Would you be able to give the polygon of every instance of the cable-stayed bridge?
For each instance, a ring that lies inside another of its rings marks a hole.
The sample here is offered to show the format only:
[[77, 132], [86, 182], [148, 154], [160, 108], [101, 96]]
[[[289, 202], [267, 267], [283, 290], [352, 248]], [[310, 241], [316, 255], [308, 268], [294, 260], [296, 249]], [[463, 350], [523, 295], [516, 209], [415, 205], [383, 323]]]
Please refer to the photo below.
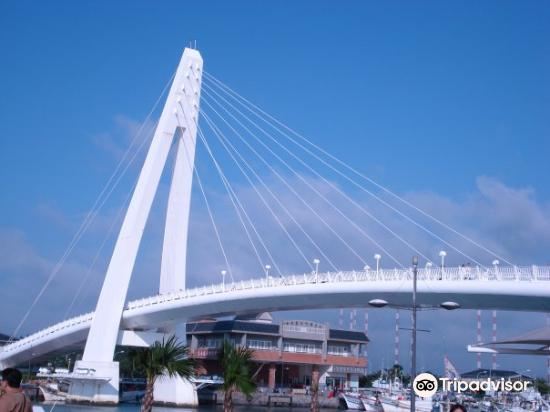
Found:
[[[305, 170], [368, 219], [426, 262], [425, 267], [419, 270], [418, 299], [420, 307], [434, 307], [443, 302], [456, 302], [463, 308], [550, 311], [550, 268], [541, 266], [518, 266], [358, 172], [283, 124], [204, 71], [202, 58], [196, 49], [186, 49], [173, 79], [144, 163], [127, 208], [94, 312], [66, 320], [2, 347], [0, 351], [0, 366], [14, 365], [57, 351], [85, 345], [83, 359], [75, 364], [70, 394], [73, 400], [118, 403], [118, 363], [112, 361], [116, 344], [146, 346], [166, 333], [173, 333], [179, 323], [211, 316], [317, 308], [364, 307], [371, 299], [383, 299], [395, 306], [410, 306], [412, 271], [394, 253], [323, 191], [305, 178], [298, 170]], [[166, 215], [158, 295], [128, 302], [127, 293], [143, 233], [160, 180], [170, 152], [174, 158]], [[197, 136], [211, 160], [250, 247], [250, 253], [258, 262], [261, 275], [251, 280], [237, 280], [233, 268], [239, 265], [231, 260], [195, 162]], [[222, 284], [186, 289], [186, 271], [192, 182], [198, 183], [225, 267]], [[244, 205], [199, 121], [200, 116], [237, 170], [243, 175], [262, 205], [288, 240], [287, 245], [312, 269], [309, 273], [287, 275], [279, 265], [253, 217]], [[388, 223], [345, 192], [297, 154], [298, 148], [314, 159], [314, 164], [339, 176], [349, 185], [370, 196], [404, 221], [471, 263], [457, 267], [445, 266], [446, 252], [440, 251], [441, 264], [434, 265], [427, 254]], [[324, 232], [360, 265], [359, 271], [342, 271], [335, 261], [258, 173], [259, 164], [269, 171], [294, 197], [304, 212], [316, 218]], [[375, 254], [376, 268], [369, 267], [363, 252], [340, 232], [340, 228], [324, 216], [301, 191], [292, 185], [268, 155], [291, 174], [345, 224], [371, 243], [374, 249], [393, 261], [397, 269], [380, 268], [380, 254]], [[197, 401], [192, 385], [179, 379], [164, 379], [157, 385], [155, 399], [178, 404], [192, 404]], [[405, 209], [429, 221], [495, 260], [489, 266], [407, 213]], [[18, 331], [94, 217], [90, 213], [18, 327]], [[319, 272], [319, 259], [311, 260], [301, 243], [307, 243], [332, 271]], [[107, 185], [93, 207], [94, 214], [112, 190]], [[127, 170], [133, 157], [125, 155], [123, 159], [115, 172]], [[251, 162], [236, 145], [238, 141], [255, 160]], [[379, 193], [361, 184], [361, 179], [373, 185]], [[108, 183], [118, 183], [120, 175], [113, 174]], [[281, 135], [295, 147], [283, 146]]]

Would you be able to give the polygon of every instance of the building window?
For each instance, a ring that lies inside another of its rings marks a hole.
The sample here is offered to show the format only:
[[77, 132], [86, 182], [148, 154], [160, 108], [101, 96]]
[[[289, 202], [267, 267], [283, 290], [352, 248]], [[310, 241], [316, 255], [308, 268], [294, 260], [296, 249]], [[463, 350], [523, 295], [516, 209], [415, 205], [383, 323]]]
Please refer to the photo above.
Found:
[[325, 335], [326, 329], [324, 326], [310, 322], [291, 321], [287, 322], [283, 322], [283, 331], [288, 332], [308, 333], [313, 334]]
[[282, 349], [286, 352], [307, 353], [315, 354], [317, 353], [321, 353], [321, 348], [317, 345], [310, 343], [303, 343], [285, 342]]
[[247, 343], [248, 348], [256, 350], [270, 350], [274, 347], [273, 346], [271, 341], [254, 339], [249, 339]]
[[351, 352], [349, 346], [341, 345], [328, 345], [327, 352], [329, 355], [346, 356], [351, 356]]
[[209, 348], [218, 349], [222, 347], [223, 341], [222, 339], [216, 338], [199, 338], [198, 343], [198, 347]]

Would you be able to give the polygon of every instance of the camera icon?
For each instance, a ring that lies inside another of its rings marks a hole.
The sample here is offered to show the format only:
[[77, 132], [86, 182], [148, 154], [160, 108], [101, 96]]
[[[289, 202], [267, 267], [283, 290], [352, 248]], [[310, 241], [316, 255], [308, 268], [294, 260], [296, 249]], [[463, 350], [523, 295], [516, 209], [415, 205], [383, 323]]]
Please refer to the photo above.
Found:
[[436, 392], [438, 388], [438, 382], [436, 377], [428, 373], [423, 373], [416, 376], [413, 382], [412, 388], [417, 396], [424, 397], [429, 397], [433, 396]]

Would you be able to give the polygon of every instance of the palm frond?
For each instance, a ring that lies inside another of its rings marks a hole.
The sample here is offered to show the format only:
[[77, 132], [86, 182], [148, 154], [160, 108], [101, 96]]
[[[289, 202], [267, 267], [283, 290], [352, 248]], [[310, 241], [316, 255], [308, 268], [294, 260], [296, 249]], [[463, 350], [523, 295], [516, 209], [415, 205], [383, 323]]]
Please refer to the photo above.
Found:
[[241, 347], [236, 347], [226, 340], [224, 342], [219, 354], [219, 359], [223, 369], [224, 379], [223, 389], [226, 391], [238, 390], [246, 395], [252, 394], [257, 386], [253, 381], [251, 372], [252, 368], [251, 362], [253, 355], [252, 349]]
[[160, 341], [156, 341], [151, 347], [135, 351], [133, 357], [136, 367], [142, 369], [145, 373], [148, 379], [154, 380], [158, 377], [164, 375], [171, 377], [179, 376], [183, 378], [189, 378], [194, 377], [196, 362], [189, 357], [189, 352], [188, 347], [182, 344], [174, 334], [167, 339]]

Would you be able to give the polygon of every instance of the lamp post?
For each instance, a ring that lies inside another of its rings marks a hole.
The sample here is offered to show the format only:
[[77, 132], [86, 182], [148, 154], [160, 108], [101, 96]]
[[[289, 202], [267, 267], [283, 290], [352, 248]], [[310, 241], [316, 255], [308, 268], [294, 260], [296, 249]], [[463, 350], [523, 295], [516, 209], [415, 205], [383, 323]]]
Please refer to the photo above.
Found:
[[268, 264], [267, 263], [264, 267], [265, 269], [266, 281], [269, 277], [269, 271], [271, 268], [272, 267]]
[[[416, 302], [417, 280], [418, 256], [413, 256], [412, 260], [413, 272], [413, 283], [412, 306], [412, 348], [411, 371], [411, 378], [413, 381], [416, 376], [416, 342], [417, 326], [416, 322], [417, 318], [417, 306]], [[415, 405], [416, 397], [413, 392], [411, 399], [411, 412], [416, 412]]]
[[[417, 336], [417, 309], [420, 307], [417, 304], [417, 284], [418, 262], [418, 257], [414, 255], [412, 261], [413, 277], [412, 300], [412, 328], [411, 347], [412, 351], [411, 364], [411, 385], [416, 375], [416, 366], [417, 344], [416, 340]], [[381, 308], [389, 305], [388, 301], [381, 299], [373, 299], [368, 302], [371, 307]], [[450, 301], [445, 301], [438, 306], [447, 310], [459, 309], [460, 305], [458, 303]], [[411, 398], [411, 403], [410, 412], [416, 412], [416, 400], [414, 394]], [[395, 308], [400, 306], [394, 305]], [[446, 253], [443, 250], [442, 253]]]
[[315, 281], [317, 284], [318, 280], [318, 273], [320, 260], [316, 258], [313, 261], [313, 262], [315, 266], [315, 271], [314, 269], [315, 277]]
[[443, 271], [445, 258], [447, 255], [446, 251], [442, 250], [439, 253], [439, 255], [441, 259], [441, 268]]
[[376, 260], [376, 272], [377, 276], [379, 275], [380, 263], [381, 255], [377, 253], [377, 254], [374, 255], [374, 259]]
[[447, 254], [446, 251], [442, 250], [439, 253], [439, 255], [441, 259], [441, 273], [439, 277], [440, 281], [442, 279], [445, 263], [445, 258]]
[[500, 263], [498, 259], [494, 259], [496, 260], [493, 260], [492, 265], [493, 263], [495, 273], [495, 277], [498, 277], [498, 266]]
[[221, 271], [222, 279], [222, 291], [225, 291], [225, 277], [227, 273], [226, 269]]

